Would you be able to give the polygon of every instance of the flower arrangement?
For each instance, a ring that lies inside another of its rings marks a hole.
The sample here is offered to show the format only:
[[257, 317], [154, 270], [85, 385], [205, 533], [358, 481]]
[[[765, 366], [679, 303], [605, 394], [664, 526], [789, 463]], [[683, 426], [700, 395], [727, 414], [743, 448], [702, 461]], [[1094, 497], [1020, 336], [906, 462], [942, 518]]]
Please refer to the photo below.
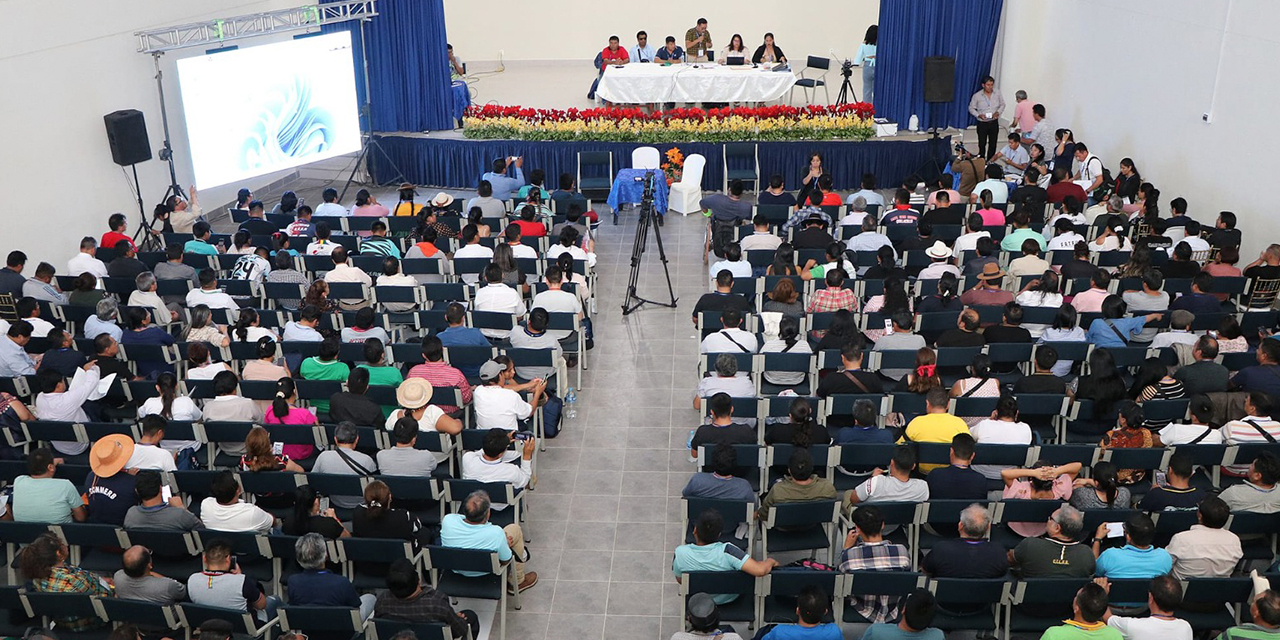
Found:
[[685, 159], [683, 154], [678, 147], [673, 147], [665, 152], [666, 162], [661, 165], [661, 168], [665, 174], [667, 183], [670, 186], [681, 179]]
[[467, 109], [464, 120], [464, 136], [473, 139], [509, 139], [559, 141], [605, 141], [650, 143], [721, 142], [744, 140], [763, 140], [767, 141], [844, 139], [865, 140], [874, 134], [872, 106], [865, 102], [845, 105], [792, 107], [788, 106], [744, 107], [716, 109], [678, 108], [665, 111], [647, 112], [639, 108], [610, 108], [554, 110], [497, 105], [472, 106]]

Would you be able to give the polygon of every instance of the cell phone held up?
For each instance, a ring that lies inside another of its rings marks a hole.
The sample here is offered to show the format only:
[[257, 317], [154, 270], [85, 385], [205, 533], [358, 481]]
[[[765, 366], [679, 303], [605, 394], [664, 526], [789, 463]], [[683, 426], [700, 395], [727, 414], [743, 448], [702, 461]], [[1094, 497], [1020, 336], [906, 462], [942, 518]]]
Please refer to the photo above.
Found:
[[526, 431], [517, 431], [513, 436], [514, 440], [522, 442], [532, 439], [534, 435], [533, 433]]

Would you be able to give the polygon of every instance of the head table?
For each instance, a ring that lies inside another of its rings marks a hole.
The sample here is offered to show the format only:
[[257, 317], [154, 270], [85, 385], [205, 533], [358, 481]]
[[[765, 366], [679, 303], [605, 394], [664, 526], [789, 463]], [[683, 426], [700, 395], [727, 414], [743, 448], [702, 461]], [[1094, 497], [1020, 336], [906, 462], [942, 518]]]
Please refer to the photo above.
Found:
[[633, 63], [625, 65], [606, 67], [597, 90], [598, 95], [609, 102], [627, 104], [646, 104], [668, 102], [691, 103], [767, 102], [779, 99], [789, 91], [796, 81], [796, 76], [790, 71], [773, 71], [750, 65], [730, 66], [713, 63], [663, 65], [654, 63]]

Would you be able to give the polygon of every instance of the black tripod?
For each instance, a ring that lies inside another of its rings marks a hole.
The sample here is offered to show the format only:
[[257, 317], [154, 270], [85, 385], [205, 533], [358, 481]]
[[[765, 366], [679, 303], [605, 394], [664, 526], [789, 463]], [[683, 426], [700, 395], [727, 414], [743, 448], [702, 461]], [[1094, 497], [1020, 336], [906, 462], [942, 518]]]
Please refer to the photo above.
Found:
[[[646, 303], [675, 309], [677, 300], [673, 288], [661, 235], [660, 226], [653, 223], [653, 218], [657, 216], [654, 206], [654, 171], [648, 171], [643, 178], [636, 178], [646, 182], [639, 209], [639, 215], [631, 260], [631, 268], [626, 295], [622, 307], [623, 315], [628, 315]], [[641, 298], [636, 292], [643, 255], [647, 248], [647, 236], [651, 226], [653, 229], [670, 296], [670, 304]]]
[[340, 202], [351, 185], [355, 181], [356, 175], [364, 162], [368, 159], [367, 173], [371, 183], [377, 183], [373, 176], [373, 159], [370, 155], [370, 150], [375, 149], [382, 158], [395, 172], [395, 178], [381, 184], [392, 184], [408, 182], [403, 173], [381, 146], [378, 138], [367, 134], [362, 149], [338, 198]]
[[842, 84], [836, 101], [836, 105], [846, 105], [852, 102], [857, 102], [856, 95], [852, 87], [851, 79], [853, 71], [853, 63], [849, 60], [844, 60], [841, 66], [841, 74], [843, 78]]

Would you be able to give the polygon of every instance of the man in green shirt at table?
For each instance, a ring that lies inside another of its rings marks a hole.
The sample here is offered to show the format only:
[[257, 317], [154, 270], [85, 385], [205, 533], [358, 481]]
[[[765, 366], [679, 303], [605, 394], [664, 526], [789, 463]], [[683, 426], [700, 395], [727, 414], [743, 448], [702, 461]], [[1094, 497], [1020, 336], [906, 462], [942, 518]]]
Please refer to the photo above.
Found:
[[712, 49], [713, 45], [707, 26], [706, 18], [700, 18], [695, 27], [688, 30], [685, 36], [685, 52], [687, 56], [686, 60], [690, 62], [704, 62], [709, 61], [709, 53]]
[[1089, 582], [1078, 591], [1073, 602], [1073, 616], [1062, 625], [1049, 628], [1043, 634], [1041, 640], [1123, 640], [1121, 633], [1116, 629], [1107, 625], [1104, 620], [1108, 607], [1108, 593], [1104, 587], [1094, 582]]

